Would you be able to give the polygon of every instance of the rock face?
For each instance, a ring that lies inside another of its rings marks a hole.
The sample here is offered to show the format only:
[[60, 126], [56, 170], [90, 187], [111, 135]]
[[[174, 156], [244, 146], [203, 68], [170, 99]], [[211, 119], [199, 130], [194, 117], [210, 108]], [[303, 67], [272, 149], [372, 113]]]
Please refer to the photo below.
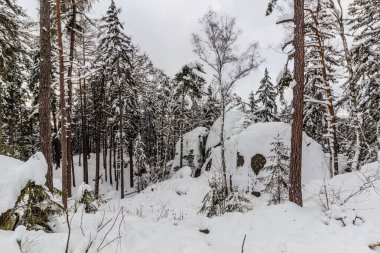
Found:
[[[183, 135], [183, 166], [188, 166], [192, 168], [194, 172], [193, 171], [193, 176], [195, 176], [197, 171], [199, 171], [203, 164], [205, 159], [205, 151], [206, 139], [208, 135], [208, 129], [204, 127], [198, 127]], [[178, 170], [180, 163], [180, 141], [178, 141], [176, 145], [176, 154], [172, 164], [172, 171]]]
[[[235, 124], [235, 130], [230, 132], [231, 134], [225, 144], [225, 151], [227, 168], [227, 172], [231, 177], [232, 184], [244, 190], [258, 190], [260, 186], [257, 178], [263, 174], [263, 168], [271, 165], [270, 159], [272, 146], [271, 145], [277, 135], [281, 136], [285, 145], [290, 148], [291, 126], [285, 123], [276, 122], [274, 123], [260, 123], [252, 124], [244, 129], [242, 125], [238, 126]], [[305, 184], [314, 179], [321, 179], [330, 177], [327, 163], [321, 146], [305, 134], [303, 140], [302, 177], [302, 183]], [[220, 174], [221, 168], [221, 150], [219, 145], [210, 149], [209, 155], [202, 169], [212, 176]], [[211, 135], [211, 131], [209, 137], [215, 138], [216, 132]], [[207, 140], [207, 144], [216, 142], [213, 140]], [[213, 163], [207, 163], [212, 159]]]
[[266, 163], [267, 162], [265, 157], [261, 154], [255, 154], [251, 159], [251, 167], [253, 171], [257, 176], [261, 170], [265, 167]]

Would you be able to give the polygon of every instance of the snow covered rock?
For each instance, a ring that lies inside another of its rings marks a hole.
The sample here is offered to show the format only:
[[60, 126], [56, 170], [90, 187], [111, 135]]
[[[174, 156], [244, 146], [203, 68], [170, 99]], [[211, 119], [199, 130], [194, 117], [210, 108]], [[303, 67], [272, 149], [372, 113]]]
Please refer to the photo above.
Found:
[[9, 209], [13, 207], [21, 191], [29, 181], [33, 181], [37, 185], [44, 185], [46, 180], [45, 177], [47, 170], [47, 165], [44, 157], [42, 153], [38, 152], [30, 158], [27, 162], [23, 162], [9, 157], [4, 156], [0, 156], [0, 169], [1, 173], [0, 182], [0, 191], [2, 195], [0, 202], [0, 214], [5, 212]]
[[[231, 177], [234, 186], [238, 186], [242, 190], [257, 190], [260, 186], [256, 179], [260, 176], [262, 168], [272, 165], [269, 156], [272, 156], [271, 149], [271, 144], [276, 136], [280, 135], [285, 145], [290, 148], [291, 128], [289, 124], [277, 122], [271, 123], [261, 123], [253, 124], [240, 133], [231, 136], [225, 143], [225, 148], [227, 172]], [[302, 183], [305, 184], [315, 179], [329, 178], [329, 169], [321, 146], [304, 133], [303, 139], [302, 174]], [[201, 170], [210, 172], [210, 176], [221, 175], [221, 153], [220, 146], [212, 149], [210, 155]]]
[[[203, 164], [205, 153], [204, 155], [205, 145], [205, 140], [208, 134], [208, 129], [204, 127], [198, 127], [183, 135], [183, 166], [190, 166], [194, 171], [200, 169]], [[180, 141], [178, 141], [176, 145], [176, 153], [175, 158], [172, 164], [172, 168], [175, 170], [179, 168], [180, 164]]]
[[[224, 137], [225, 141], [232, 136], [241, 133], [246, 127], [250, 125], [251, 121], [246, 113], [239, 111], [230, 111], [225, 114]], [[207, 140], [206, 147], [206, 151], [210, 150], [210, 149], [220, 145], [220, 137], [221, 125], [222, 121], [219, 117], [214, 123], [211, 128]]]

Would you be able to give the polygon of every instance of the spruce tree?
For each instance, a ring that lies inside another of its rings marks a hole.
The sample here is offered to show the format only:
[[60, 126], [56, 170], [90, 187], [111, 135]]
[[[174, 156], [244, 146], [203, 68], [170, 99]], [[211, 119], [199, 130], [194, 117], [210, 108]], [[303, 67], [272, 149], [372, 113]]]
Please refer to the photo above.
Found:
[[102, 32], [95, 62], [97, 67], [101, 69], [98, 74], [98, 78], [94, 84], [99, 87], [94, 90], [93, 98], [97, 100], [97, 106], [93, 107], [97, 110], [96, 117], [98, 122], [96, 129], [96, 182], [95, 191], [97, 195], [99, 191], [100, 163], [100, 136], [101, 134], [100, 123], [103, 118], [103, 110], [106, 87], [111, 97], [110, 106], [112, 110], [110, 113], [114, 115], [114, 121], [117, 125], [116, 129], [118, 157], [117, 167], [120, 174], [120, 184], [121, 198], [124, 198], [124, 157], [125, 135], [125, 119], [126, 103], [130, 102], [126, 96], [134, 93], [130, 91], [134, 85], [132, 74], [132, 65], [130, 57], [132, 51], [131, 38], [124, 34], [124, 29], [119, 19], [120, 10], [116, 8], [115, 2], [111, 0], [111, 4], [107, 11], [106, 16], [102, 18], [100, 28]]
[[278, 204], [282, 203], [288, 199], [289, 181], [289, 172], [290, 168], [289, 161], [289, 149], [285, 145], [279, 133], [274, 139], [274, 140], [271, 144], [272, 148], [271, 150], [272, 154], [269, 158], [272, 164], [265, 168], [267, 175], [263, 180], [265, 184], [265, 191], [270, 195], [270, 199], [269, 204]]
[[373, 1], [367, 0], [354, 0], [349, 7], [349, 13], [351, 17], [349, 23], [354, 34], [354, 45], [352, 51], [352, 59], [354, 67], [354, 79], [358, 84], [358, 102], [359, 112], [362, 118], [360, 119], [363, 123], [364, 140], [368, 143], [362, 147], [367, 149], [361, 160], [371, 161], [378, 159], [377, 154], [380, 147], [379, 128], [380, 130], [380, 114], [378, 109], [380, 94], [379, 86], [380, 80], [380, 64], [378, 60], [380, 57], [380, 0]]
[[272, 82], [268, 72], [267, 68], [265, 69], [264, 78], [260, 82], [260, 86], [256, 94], [257, 98], [256, 102], [260, 105], [259, 109], [255, 113], [256, 117], [259, 122], [274, 122], [279, 120], [277, 113], [276, 95], [276, 90]]

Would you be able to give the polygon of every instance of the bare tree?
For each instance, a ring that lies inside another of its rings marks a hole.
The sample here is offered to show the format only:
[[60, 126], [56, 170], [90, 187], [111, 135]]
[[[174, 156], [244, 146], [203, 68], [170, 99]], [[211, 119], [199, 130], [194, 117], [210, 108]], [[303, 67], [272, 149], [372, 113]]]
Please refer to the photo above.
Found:
[[294, 0], [294, 23], [295, 27], [294, 32], [294, 45], [295, 49], [294, 58], [294, 77], [296, 84], [293, 90], [293, 119], [292, 126], [291, 149], [290, 172], [290, 177], [289, 200], [300, 206], [303, 206], [301, 184], [302, 153], [303, 118], [304, 108], [304, 70], [305, 66], [304, 59], [305, 52], [304, 45], [304, 0]]
[[194, 48], [194, 52], [198, 55], [200, 59], [210, 67], [213, 73], [213, 81], [218, 86], [218, 90], [221, 101], [220, 105], [221, 117], [220, 139], [221, 143], [221, 157], [222, 171], [226, 194], [228, 195], [227, 178], [225, 153], [224, 134], [224, 129], [226, 110], [232, 90], [236, 83], [241, 79], [247, 76], [250, 72], [258, 67], [260, 63], [257, 43], [253, 43], [241, 54], [236, 53], [236, 46], [240, 33], [236, 25], [236, 19], [226, 16], [220, 16], [215, 12], [211, 10], [201, 18], [200, 23], [203, 27], [203, 36], [193, 34], [192, 40]]
[[48, 166], [48, 170], [46, 176], [46, 184], [51, 192], [53, 189], [53, 178], [52, 157], [51, 134], [51, 120], [50, 116], [51, 108], [50, 110], [51, 84], [51, 49], [50, 26], [50, 5], [49, 0], [40, 0], [40, 43], [41, 53], [39, 90], [39, 116], [40, 138], [40, 146], [46, 160]]

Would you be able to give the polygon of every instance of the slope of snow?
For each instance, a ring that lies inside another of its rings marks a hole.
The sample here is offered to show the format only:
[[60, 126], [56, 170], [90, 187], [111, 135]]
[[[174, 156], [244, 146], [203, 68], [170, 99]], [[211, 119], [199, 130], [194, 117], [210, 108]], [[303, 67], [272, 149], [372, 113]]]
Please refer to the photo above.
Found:
[[[322, 252], [343, 253], [370, 253], [369, 245], [380, 241], [380, 218], [378, 214], [380, 203], [379, 195], [373, 190], [368, 190], [350, 202], [347, 208], [354, 208], [365, 220], [365, 224], [342, 226], [340, 221], [332, 220], [328, 225], [325, 220], [325, 213], [321, 207], [318, 195], [322, 185], [322, 180], [315, 180], [309, 183], [303, 191], [305, 207], [301, 208], [291, 203], [274, 206], [267, 206], [260, 197], [252, 199], [253, 210], [246, 213], [230, 213], [210, 219], [198, 213], [204, 194], [209, 190], [206, 175], [196, 178], [190, 178], [191, 168], [180, 169], [170, 180], [153, 185], [140, 194], [121, 201], [116, 199], [103, 206], [98, 214], [83, 214], [80, 209], [72, 218], [72, 237], [70, 243], [69, 252], [84, 253], [90, 241], [94, 243], [89, 252], [99, 252], [111, 253], [118, 252], [147, 253], [151, 252], [160, 253], [222, 253], [241, 252], [243, 241], [245, 235], [244, 252], [257, 253], [279, 253], [283, 252], [300, 253], [318, 253]], [[0, 245], [10, 253], [20, 252], [15, 241], [19, 237], [25, 252], [35, 253], [64, 252], [67, 231], [63, 219], [61, 225], [54, 234], [32, 231], [0, 232]], [[361, 175], [378, 175], [380, 171], [378, 162], [366, 166], [359, 172], [340, 175], [326, 181], [329, 186], [340, 188], [343, 192], [352, 193], [362, 184]], [[101, 232], [97, 233], [99, 226], [110, 220]], [[209, 234], [198, 231], [208, 229]], [[121, 240], [112, 240], [121, 236]], [[107, 247], [101, 248], [108, 243]], [[380, 186], [377, 181], [376, 186]]]
[[1, 172], [0, 181], [0, 190], [1, 194], [0, 207], [0, 214], [4, 212], [13, 207], [21, 191], [29, 181], [34, 181], [36, 185], [41, 185], [45, 184], [45, 177], [47, 170], [47, 165], [43, 154], [38, 152], [33, 156], [26, 162], [22, 162], [12, 158], [4, 156], [0, 156], [0, 168]]

